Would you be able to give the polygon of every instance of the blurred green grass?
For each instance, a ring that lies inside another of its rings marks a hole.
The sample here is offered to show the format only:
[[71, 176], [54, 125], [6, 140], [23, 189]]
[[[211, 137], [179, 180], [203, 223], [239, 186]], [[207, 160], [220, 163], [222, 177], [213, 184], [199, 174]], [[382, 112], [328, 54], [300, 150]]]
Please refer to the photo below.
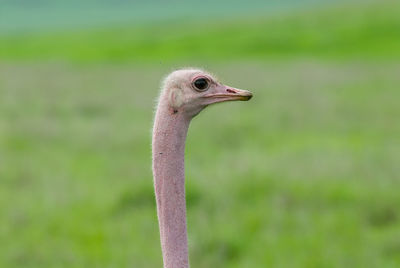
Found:
[[98, 31], [77, 31], [0, 37], [0, 208], [0, 267], [161, 267], [161, 255], [150, 164], [150, 132], [155, 102], [161, 78], [178, 65], [199, 64], [216, 73], [228, 84], [253, 91], [255, 96], [249, 103], [227, 103], [208, 108], [194, 120], [189, 131], [186, 154], [189, 242], [192, 267], [398, 267], [400, 263], [400, 174], [399, 110], [398, 106], [400, 77], [399, 50], [399, 4], [394, 1], [372, 1], [321, 9], [293, 12], [271, 18], [254, 18], [237, 21], [160, 25], [120, 28]]
[[337, 59], [383, 59], [387, 60], [400, 59], [400, 21], [399, 17], [400, 5], [397, 0], [354, 2], [306, 10], [280, 12], [275, 16], [260, 17], [238, 16], [231, 18], [198, 20], [190, 19], [186, 22], [179, 20], [142, 26], [128, 25], [109, 29], [87, 30], [75, 30], [38, 34], [3, 35], [0, 39], [0, 59], [5, 60], [58, 60], [82, 62], [138, 62], [149, 61], [158, 62], [202, 59], [207, 60], [256, 59], [306, 57]]
[[[252, 89], [256, 95], [251, 102], [222, 104], [209, 108], [192, 122], [187, 147], [187, 178], [190, 257], [194, 267], [397, 267], [400, 263], [399, 161], [400, 157], [399, 126], [396, 122], [400, 115], [398, 105], [399, 65], [331, 64], [301, 61], [288, 63], [257, 63], [215, 64], [209, 67], [235, 86]], [[1, 164], [0, 208], [3, 217], [0, 226], [0, 267], [160, 267], [161, 260], [150, 163], [150, 132], [154, 99], [157, 94], [158, 80], [170, 67], [109, 66], [73, 67], [55, 64], [2, 64], [0, 68]]]

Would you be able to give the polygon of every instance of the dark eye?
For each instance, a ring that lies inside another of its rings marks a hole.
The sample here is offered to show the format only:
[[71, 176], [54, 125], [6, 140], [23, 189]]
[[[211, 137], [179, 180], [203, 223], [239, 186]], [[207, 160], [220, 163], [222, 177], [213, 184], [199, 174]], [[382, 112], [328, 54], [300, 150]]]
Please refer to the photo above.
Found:
[[195, 88], [196, 89], [200, 91], [204, 91], [208, 88], [209, 84], [208, 80], [205, 78], [200, 78], [196, 79], [193, 83], [193, 84]]

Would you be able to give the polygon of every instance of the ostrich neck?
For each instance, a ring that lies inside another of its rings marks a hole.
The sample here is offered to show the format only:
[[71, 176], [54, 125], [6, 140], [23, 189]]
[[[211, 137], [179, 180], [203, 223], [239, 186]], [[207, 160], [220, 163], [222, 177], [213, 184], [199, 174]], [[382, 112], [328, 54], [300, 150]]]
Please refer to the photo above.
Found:
[[190, 120], [190, 118], [186, 118], [181, 111], [175, 112], [161, 101], [156, 113], [153, 131], [153, 139], [152, 143], [153, 151], [153, 168], [154, 182], [157, 206], [157, 212], [159, 223], [161, 243], [164, 266], [166, 268], [189, 268], [188, 259], [186, 216], [185, 189], [184, 160], [185, 142]]

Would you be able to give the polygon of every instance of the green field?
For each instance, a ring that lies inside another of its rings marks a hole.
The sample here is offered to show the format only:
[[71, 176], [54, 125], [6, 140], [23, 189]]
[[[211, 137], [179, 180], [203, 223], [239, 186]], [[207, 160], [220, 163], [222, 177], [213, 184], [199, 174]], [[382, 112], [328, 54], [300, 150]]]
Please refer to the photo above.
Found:
[[151, 170], [150, 133], [154, 108], [161, 78], [177, 66], [198, 65], [216, 73], [227, 84], [252, 91], [255, 97], [249, 102], [226, 103], [210, 107], [193, 120], [188, 136], [186, 154], [189, 247], [191, 267], [361, 267], [400, 267], [400, 123], [400, 58], [400, 4], [386, 0], [284, 12], [278, 16], [243, 18], [234, 21], [226, 20], [180, 25], [176, 22], [95, 30], [86, 29], [0, 36], [0, 267], [14, 268], [79, 267], [161, 267], [161, 254]]
[[0, 35], [0, 60], [25, 60], [70, 61], [82, 63], [91, 62], [153, 62], [160, 63], [173, 61], [178, 63], [183, 60], [194, 63], [200, 59], [210, 62], [218, 61], [259, 60], [264, 61], [277, 58], [290, 60], [307, 57], [333, 60], [362, 60], [367, 59], [400, 60], [400, 2], [393, 0], [383, 1], [368, 1], [362, 6], [359, 1], [351, 4], [332, 4], [326, 8], [322, 6], [295, 12], [280, 12], [276, 15], [256, 16], [244, 15], [233, 20], [230, 18], [198, 20], [193, 19], [183, 20], [169, 20], [163, 23], [151, 23], [143, 25], [126, 25], [118, 27], [47, 32], [32, 34], [28, 33]]

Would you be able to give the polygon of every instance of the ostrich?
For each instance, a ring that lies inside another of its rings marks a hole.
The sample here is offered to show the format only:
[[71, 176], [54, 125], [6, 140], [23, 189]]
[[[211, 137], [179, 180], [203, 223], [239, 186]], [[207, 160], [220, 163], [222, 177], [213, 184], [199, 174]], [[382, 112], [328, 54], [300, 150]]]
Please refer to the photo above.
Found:
[[233, 88], [222, 84], [207, 72], [197, 69], [182, 69], [173, 72], [165, 78], [161, 92], [155, 116], [152, 141], [152, 152], [154, 183], [162, 253], [163, 257], [164, 268], [189, 268], [187, 240], [184, 163], [185, 142], [190, 120], [210, 104], [228, 101], [248, 100], [253, 96], [250, 91]]

